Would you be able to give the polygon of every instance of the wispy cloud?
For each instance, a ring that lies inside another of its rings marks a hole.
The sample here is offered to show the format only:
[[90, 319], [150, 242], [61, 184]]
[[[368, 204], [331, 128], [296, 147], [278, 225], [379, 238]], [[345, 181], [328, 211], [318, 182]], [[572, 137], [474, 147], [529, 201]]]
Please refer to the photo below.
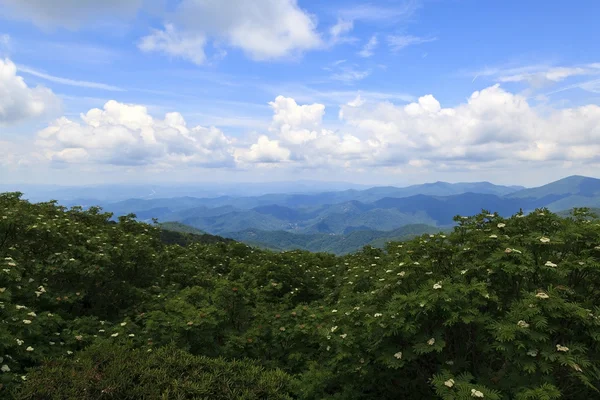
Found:
[[390, 35], [387, 37], [388, 45], [392, 51], [397, 52], [409, 46], [416, 45], [436, 41], [438, 37], [421, 37], [410, 35]]
[[600, 93], [600, 79], [593, 79], [595, 80], [590, 80], [562, 87], [558, 89], [543, 94], [543, 96], [548, 96], [557, 93], [563, 92], [569, 90], [576, 89], [580, 89], [585, 90], [589, 92], [596, 93]]
[[[497, 67], [485, 68], [475, 72], [473, 81], [479, 77], [488, 77], [497, 82], [505, 83], [512, 82], [525, 82], [535, 87], [542, 87], [551, 84], [560, 82], [572, 77], [579, 76], [591, 76], [600, 74], [600, 63], [585, 64], [570, 66], [556, 66], [545, 64], [537, 64], [514, 67]], [[578, 83], [575, 87], [582, 87]]]
[[415, 101], [415, 96], [406, 93], [398, 92], [388, 92], [373, 90], [320, 90], [310, 86], [293, 83], [288, 84], [266, 85], [262, 85], [258, 88], [274, 96], [283, 93], [301, 103], [319, 103], [331, 106], [338, 106], [341, 104], [345, 104], [355, 99], [359, 95], [366, 101], [396, 101], [404, 103]]
[[7, 34], [0, 34], [0, 48], [4, 47], [8, 47], [10, 44], [10, 36]]
[[335, 25], [332, 26], [329, 31], [331, 37], [330, 44], [336, 44], [341, 42], [345, 42], [349, 40], [353, 40], [352, 38], [348, 38], [344, 35], [353, 30], [354, 24], [352, 20], [346, 20], [340, 18]]
[[61, 84], [80, 87], [90, 88], [111, 91], [124, 91], [124, 89], [114, 86], [101, 83], [75, 80], [66, 78], [58, 77], [41, 72], [26, 66], [19, 65], [18, 68], [19, 71], [42, 79]]
[[347, 68], [342, 68], [337, 72], [331, 75], [331, 79], [342, 82], [347, 83], [353, 83], [360, 80], [364, 79], [371, 74], [371, 70], [359, 70], [349, 67], [345, 67]]
[[374, 55], [374, 50], [377, 46], [378, 44], [378, 40], [376, 35], [373, 35], [370, 39], [358, 53], [358, 55], [364, 58], [368, 58]]
[[408, 0], [394, 7], [389, 7], [371, 4], [364, 4], [346, 7], [345, 9], [339, 12], [339, 16], [347, 20], [360, 20], [370, 22], [382, 22], [387, 21], [392, 22], [411, 18], [420, 7], [421, 6], [421, 2], [417, 0]]

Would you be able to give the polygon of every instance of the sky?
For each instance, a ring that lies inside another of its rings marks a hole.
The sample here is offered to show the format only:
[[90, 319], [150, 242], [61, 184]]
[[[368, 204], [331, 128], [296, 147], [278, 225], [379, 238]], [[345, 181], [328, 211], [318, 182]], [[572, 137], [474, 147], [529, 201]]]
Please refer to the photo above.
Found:
[[437, 181], [460, 182], [486, 181], [535, 187], [573, 174], [600, 177], [600, 26], [600, 3], [596, 0], [551, 1], [409, 0], [175, 0], [0, 0], [0, 183], [55, 184], [243, 182], [314, 180], [397, 186]]

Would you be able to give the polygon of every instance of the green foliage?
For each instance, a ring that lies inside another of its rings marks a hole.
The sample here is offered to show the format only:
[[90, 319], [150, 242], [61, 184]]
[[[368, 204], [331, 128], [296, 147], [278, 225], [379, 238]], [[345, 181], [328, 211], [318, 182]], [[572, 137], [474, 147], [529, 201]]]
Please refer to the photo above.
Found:
[[230, 243], [234, 241], [231, 239], [225, 238], [218, 236], [207, 234], [194, 228], [185, 225], [180, 223], [172, 222], [174, 223], [163, 223], [159, 225], [160, 229], [160, 238], [161, 242], [168, 245], [175, 244], [182, 246], [186, 246], [192, 243], [214, 244], [215, 243]]
[[154, 351], [145, 351], [127, 346], [119, 346], [106, 342], [101, 342], [90, 347], [78, 354], [76, 360], [62, 358], [44, 363], [42, 367], [30, 375], [14, 398], [21, 400], [37, 399], [44, 398], [49, 399], [90, 400], [102, 398], [135, 399], [174, 399], [239, 400], [272, 399], [279, 400], [292, 399], [290, 395], [293, 385], [291, 377], [280, 370], [266, 371], [254, 362], [246, 361], [228, 361], [221, 358], [213, 359], [201, 356], [194, 356], [171, 345]]
[[219, 398], [374, 399], [589, 399], [600, 398], [600, 221], [586, 209], [575, 209], [569, 219], [560, 217], [544, 209], [506, 219], [486, 211], [470, 217], [457, 217], [454, 232], [425, 234], [409, 241], [388, 243], [384, 249], [368, 247], [344, 257], [301, 251], [269, 252], [231, 241], [184, 240], [183, 246], [164, 243], [159, 227], [137, 222], [132, 215], [120, 217], [118, 223], [110, 223], [112, 215], [99, 209], [66, 209], [54, 203], [31, 204], [12, 192], [0, 196], [0, 398], [30, 399], [143, 398], [150, 399]]

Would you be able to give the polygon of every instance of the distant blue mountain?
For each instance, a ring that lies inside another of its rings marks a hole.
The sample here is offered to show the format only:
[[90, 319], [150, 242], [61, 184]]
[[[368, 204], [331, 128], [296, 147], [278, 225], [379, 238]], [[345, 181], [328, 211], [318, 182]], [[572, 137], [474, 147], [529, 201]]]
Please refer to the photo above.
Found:
[[[437, 182], [400, 188], [389, 186], [310, 193], [272, 193], [255, 196], [233, 196], [197, 197], [189, 196], [154, 198], [133, 198], [120, 201], [95, 202], [88, 198], [84, 206], [99, 205], [116, 216], [133, 213], [141, 220], [150, 222], [154, 217], [163, 222], [172, 221], [182, 223], [211, 234], [221, 235], [251, 230], [263, 232], [286, 232], [297, 235], [325, 235], [336, 236], [359, 235], [363, 238], [369, 236], [364, 232], [390, 232], [405, 226], [428, 226], [446, 229], [454, 224], [453, 217], [457, 215], [472, 215], [484, 210], [509, 216], [521, 210], [528, 211], [542, 207], [557, 211], [578, 207], [600, 207], [600, 180], [581, 176], [571, 176], [539, 187], [526, 189], [519, 186], [499, 186], [488, 182], [462, 183]], [[270, 239], [269, 245], [275, 248], [284, 248]]]

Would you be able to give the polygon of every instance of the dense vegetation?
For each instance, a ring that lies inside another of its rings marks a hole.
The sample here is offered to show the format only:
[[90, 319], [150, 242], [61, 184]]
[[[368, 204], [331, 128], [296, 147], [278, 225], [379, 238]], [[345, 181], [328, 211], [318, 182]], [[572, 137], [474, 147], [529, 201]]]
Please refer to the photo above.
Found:
[[33, 204], [21, 199], [19, 193], [0, 194], [0, 397], [20, 399], [379, 399], [587, 399], [600, 398], [600, 222], [585, 209], [576, 209], [571, 218], [562, 218], [544, 209], [504, 218], [486, 211], [470, 217], [456, 217], [457, 226], [452, 233], [424, 235], [407, 242], [388, 243], [385, 250], [368, 247], [345, 257], [299, 251], [276, 253], [258, 250], [236, 242], [164, 244], [158, 227], [138, 222], [131, 216], [119, 217], [118, 223], [110, 223], [111, 215], [99, 209], [67, 209], [52, 202]]

